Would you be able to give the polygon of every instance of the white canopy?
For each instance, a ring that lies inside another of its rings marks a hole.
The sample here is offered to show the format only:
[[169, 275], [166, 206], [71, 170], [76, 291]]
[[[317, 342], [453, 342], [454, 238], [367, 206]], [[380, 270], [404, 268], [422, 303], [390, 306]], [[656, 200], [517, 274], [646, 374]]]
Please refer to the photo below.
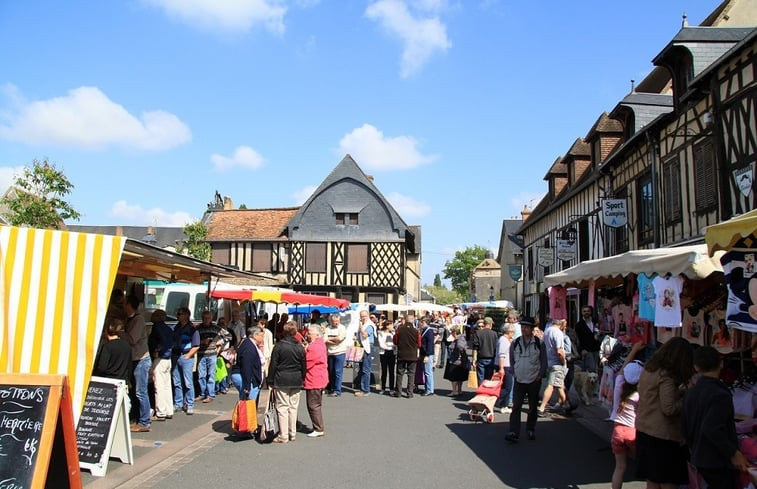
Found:
[[434, 303], [415, 302], [406, 305], [400, 304], [375, 304], [375, 311], [430, 311], [447, 312], [451, 314], [453, 310], [451, 307], [440, 305]]
[[689, 246], [643, 250], [634, 250], [615, 256], [594, 260], [588, 260], [568, 269], [546, 276], [544, 281], [546, 286], [560, 285], [565, 286], [586, 287], [592, 279], [596, 285], [612, 285], [619, 284], [625, 276], [632, 273], [637, 274], [655, 274], [663, 275], [669, 273], [674, 275], [683, 274], [692, 279], [699, 279], [704, 278], [715, 272], [723, 272], [720, 262], [721, 251], [711, 258], [708, 254], [707, 246], [702, 244]]

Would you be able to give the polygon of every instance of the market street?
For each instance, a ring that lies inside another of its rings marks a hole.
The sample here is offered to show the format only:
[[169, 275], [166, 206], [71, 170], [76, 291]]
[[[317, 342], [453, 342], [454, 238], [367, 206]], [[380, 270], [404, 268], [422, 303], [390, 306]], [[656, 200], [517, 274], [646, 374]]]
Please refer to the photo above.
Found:
[[[153, 424], [152, 432], [134, 435], [135, 465], [131, 467], [111, 460], [106, 478], [95, 478], [86, 472], [82, 473], [86, 488], [141, 487], [181, 488], [192, 487], [230, 487], [253, 484], [257, 487], [360, 488], [427, 487], [597, 488], [608, 488], [614, 462], [609, 443], [610, 423], [603, 420], [605, 412], [597, 407], [581, 407], [572, 418], [540, 418], [537, 425], [537, 441], [529, 441], [524, 437], [516, 446], [504, 442], [508, 415], [497, 414], [494, 424], [470, 422], [465, 402], [473, 393], [458, 401], [448, 397], [449, 383], [441, 379], [441, 371], [436, 370], [438, 396], [397, 399], [373, 393], [368, 398], [356, 398], [348, 387], [341, 398], [324, 398], [326, 437], [311, 439], [299, 432], [296, 442], [283, 445], [262, 445], [252, 440], [239, 440], [231, 431], [229, 420], [236, 395], [219, 396], [210, 408], [199, 409], [193, 417], [178, 413], [173, 420]], [[309, 426], [303, 395], [299, 411], [300, 420]], [[639, 488], [644, 484], [627, 477], [624, 487]], [[351, 379], [352, 369], [345, 369], [345, 379]]]

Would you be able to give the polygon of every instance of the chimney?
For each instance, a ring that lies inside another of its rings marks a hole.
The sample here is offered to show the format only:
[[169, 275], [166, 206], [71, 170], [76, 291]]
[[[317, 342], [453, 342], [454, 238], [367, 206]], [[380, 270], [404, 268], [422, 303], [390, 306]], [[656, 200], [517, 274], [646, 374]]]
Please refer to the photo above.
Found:
[[372, 183], [374, 183], [374, 177], [371, 175], [366, 175], [367, 179]]
[[532, 210], [527, 206], [529, 205], [524, 205], [524, 207], [522, 211], [521, 212], [522, 220], [525, 221], [529, 218], [532, 212]]
[[223, 210], [233, 210], [234, 208], [232, 200], [229, 196], [225, 196], [224, 199], [223, 206]]
[[123, 236], [123, 230], [121, 226], [116, 226], [115, 232], [115, 236]]
[[147, 234], [150, 235], [155, 235], [154, 228], [153, 226], [148, 226], [147, 229]]

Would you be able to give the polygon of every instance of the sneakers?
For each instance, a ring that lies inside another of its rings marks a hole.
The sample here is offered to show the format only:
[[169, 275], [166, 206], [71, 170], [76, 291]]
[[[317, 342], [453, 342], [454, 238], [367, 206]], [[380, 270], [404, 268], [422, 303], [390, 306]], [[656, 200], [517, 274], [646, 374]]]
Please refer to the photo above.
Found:
[[329, 397], [339, 397], [342, 395], [339, 393], [333, 392], [328, 394]]
[[505, 437], [505, 440], [512, 443], [517, 443], [519, 439], [518, 435], [513, 432], [509, 432]]
[[188, 407], [185, 412], [186, 412], [187, 415], [193, 415], [194, 413], [194, 411], [192, 407]]
[[398, 391], [391, 391], [390, 394], [391, 397], [398, 398], [400, 397], [400, 395]]
[[536, 439], [535, 432], [530, 430], [527, 433], [529, 441], [530, 440], [534, 440]]
[[311, 433], [307, 434], [307, 437], [313, 438], [320, 437], [324, 436], [324, 432], [318, 431], [312, 431]]
[[425, 397], [432, 396], [435, 394], [432, 392], [427, 392], [425, 391], [421, 393], [421, 396]]
[[502, 407], [498, 409], [501, 414], [511, 414], [512, 410], [510, 408], [506, 407]]
[[547, 413], [543, 410], [537, 410], [537, 416], [541, 418], [546, 417], [547, 415]]
[[357, 391], [353, 394], [357, 397], [365, 397], [369, 396], [369, 393], [361, 391]]

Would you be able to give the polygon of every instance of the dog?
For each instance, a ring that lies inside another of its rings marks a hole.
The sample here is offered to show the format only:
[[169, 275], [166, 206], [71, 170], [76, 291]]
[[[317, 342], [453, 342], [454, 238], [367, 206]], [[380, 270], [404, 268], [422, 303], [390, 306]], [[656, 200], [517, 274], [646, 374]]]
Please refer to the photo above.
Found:
[[581, 401], [583, 401], [586, 406], [591, 405], [593, 396], [594, 397], [598, 381], [598, 377], [597, 373], [580, 370], [577, 367], [574, 374], [573, 388]]

